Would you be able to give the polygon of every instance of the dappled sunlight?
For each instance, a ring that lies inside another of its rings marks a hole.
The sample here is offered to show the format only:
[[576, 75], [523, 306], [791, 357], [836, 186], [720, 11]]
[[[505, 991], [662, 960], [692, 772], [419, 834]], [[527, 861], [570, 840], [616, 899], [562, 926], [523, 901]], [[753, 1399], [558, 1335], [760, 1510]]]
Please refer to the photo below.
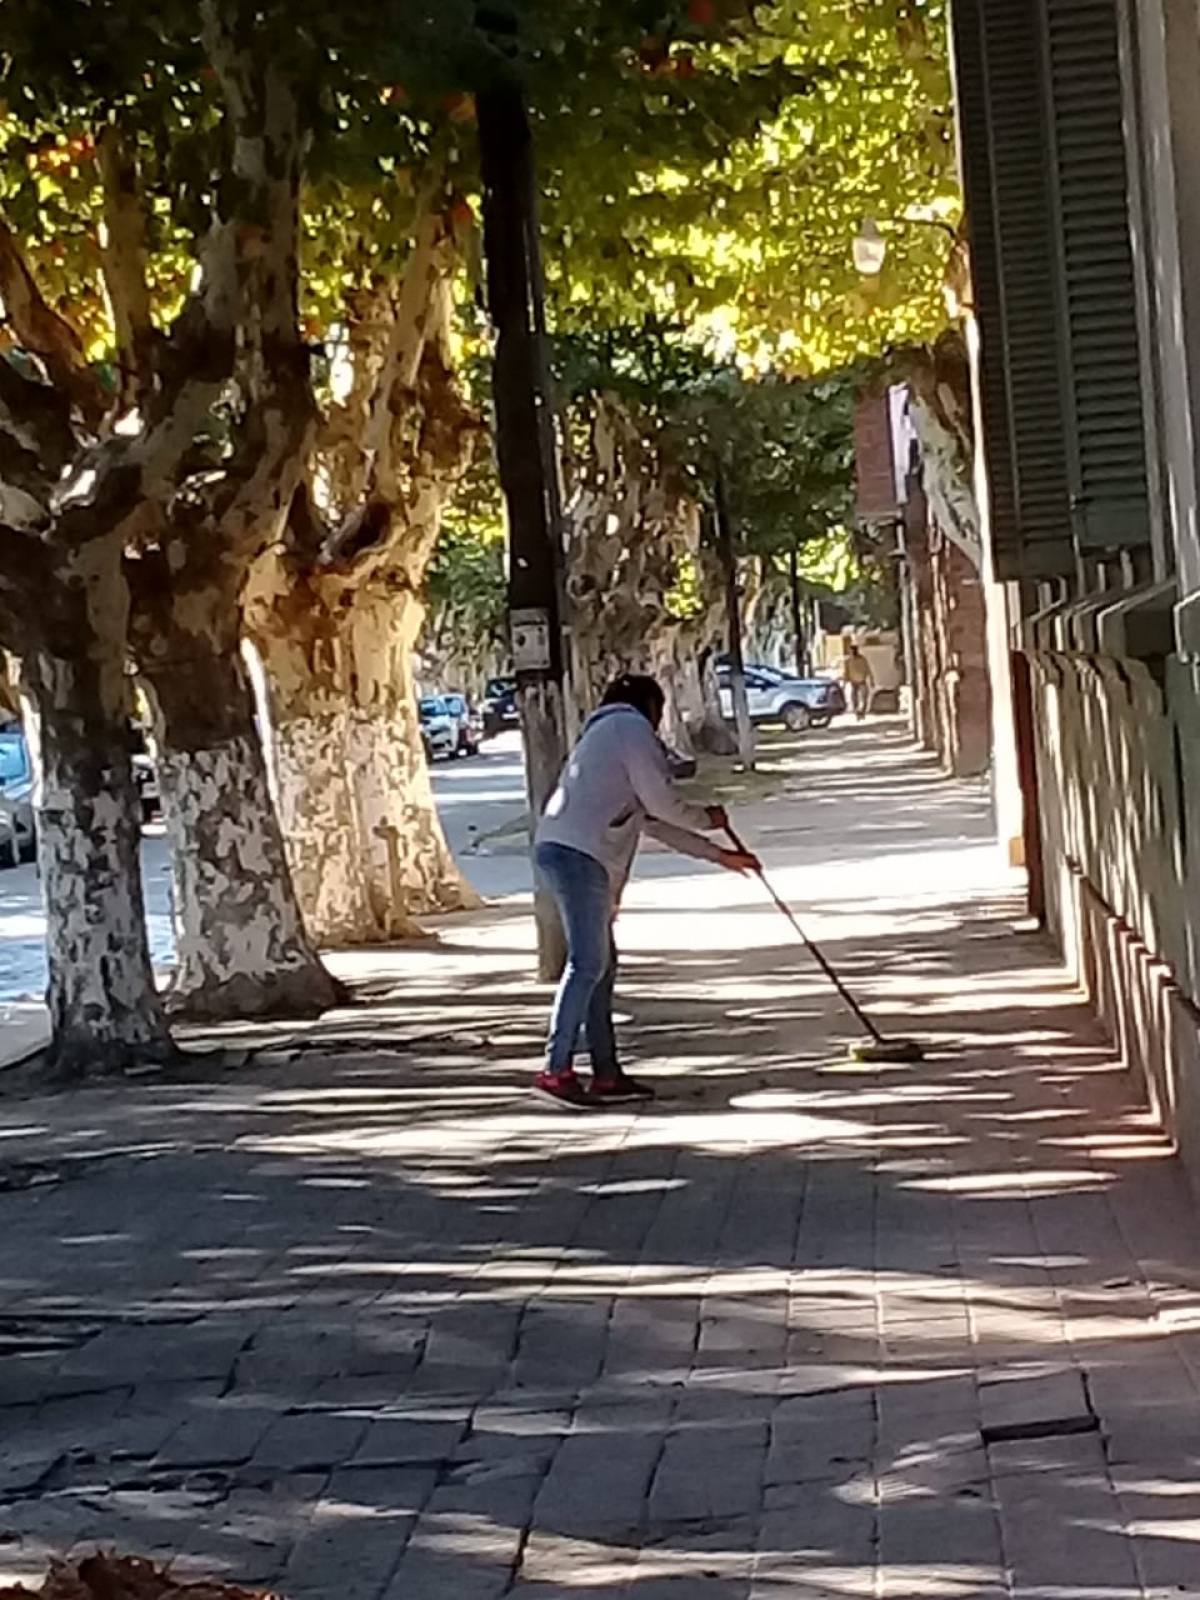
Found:
[[[632, 1149], [663, 1145], [711, 1151], [742, 1147], [795, 1149], [826, 1142], [864, 1142], [872, 1134], [869, 1124], [807, 1115], [792, 1111], [726, 1111], [699, 1115], [679, 1112], [664, 1120], [645, 1114], [622, 1126], [617, 1120], [594, 1132], [588, 1124], [575, 1124], [561, 1138], [577, 1154], [595, 1154], [618, 1147]], [[294, 1155], [357, 1154], [386, 1158], [430, 1149], [431, 1141], [441, 1155], [452, 1151], [487, 1152], [503, 1162], [505, 1149], [513, 1135], [562, 1127], [561, 1113], [535, 1111], [496, 1119], [476, 1114], [467, 1125], [440, 1122], [434, 1134], [427, 1128], [349, 1130], [305, 1137], [283, 1136], [242, 1142], [265, 1153]]]
[[[654, 1106], [570, 1117], [527, 1097], [550, 996], [530, 978], [528, 917], [511, 903], [441, 926], [441, 944], [335, 957], [361, 999], [312, 1025], [234, 1029], [249, 1061], [0, 1106], [6, 1297], [21, 1310], [0, 1319], [1, 1389], [19, 1367], [37, 1401], [15, 1422], [0, 1481], [34, 1482], [0, 1499], [0, 1566], [26, 1576], [50, 1549], [89, 1539], [165, 1550], [255, 1584], [339, 1593], [375, 1558], [419, 1597], [447, 1592], [771, 1600], [931, 1595], [978, 1600], [1007, 1592], [995, 1527], [1036, 1513], [1048, 1549], [1129, 1527], [1149, 1560], [1186, 1562], [1200, 1535], [1200, 1250], [1186, 1189], [1163, 1137], [1022, 911], [982, 840], [983, 805], [961, 786], [931, 784], [927, 767], [889, 733], [853, 743], [867, 780], [833, 738], [803, 742], [807, 794], [753, 809], [769, 865], [885, 1030], [922, 1040], [923, 1061], [873, 1064], [847, 1058], [858, 1028], [757, 889], [660, 858], [646, 865], [622, 922], [621, 1035], [630, 1067], [659, 1091]], [[1124, 1589], [1067, 1574], [1036, 1591], [1059, 1600], [1118, 1600]], [[852, 842], [845, 871], [829, 842], [835, 822]]]
[[980, 1198], [1002, 1197], [1013, 1193], [1029, 1197], [1067, 1191], [1077, 1193], [1104, 1188], [1115, 1179], [1115, 1174], [1091, 1169], [1069, 1169], [1056, 1171], [1051, 1169], [1022, 1168], [1012, 1172], [983, 1172], [934, 1175], [910, 1180], [906, 1186], [931, 1193], [970, 1195]]

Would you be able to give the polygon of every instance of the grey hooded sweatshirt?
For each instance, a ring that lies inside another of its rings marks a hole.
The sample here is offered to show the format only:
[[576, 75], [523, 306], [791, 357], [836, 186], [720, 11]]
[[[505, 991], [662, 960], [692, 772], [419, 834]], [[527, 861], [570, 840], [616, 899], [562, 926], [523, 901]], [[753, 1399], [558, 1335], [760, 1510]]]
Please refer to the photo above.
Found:
[[643, 831], [681, 853], [715, 862], [721, 860], [722, 848], [698, 832], [712, 828], [707, 813], [679, 796], [671, 776], [666, 751], [648, 720], [634, 706], [616, 705], [601, 708], [586, 723], [536, 829], [535, 844], [556, 843], [596, 858], [606, 869], [618, 895], [627, 880]]

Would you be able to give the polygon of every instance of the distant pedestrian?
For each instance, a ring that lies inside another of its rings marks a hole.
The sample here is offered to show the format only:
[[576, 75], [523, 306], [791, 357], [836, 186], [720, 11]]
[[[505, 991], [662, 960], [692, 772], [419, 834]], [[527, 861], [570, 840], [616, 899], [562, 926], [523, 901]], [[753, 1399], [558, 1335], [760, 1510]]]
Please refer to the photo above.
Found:
[[857, 645], [852, 643], [846, 649], [843, 670], [843, 679], [850, 692], [851, 706], [858, 721], [864, 720], [870, 708], [874, 683], [874, 675], [869, 662], [861, 653]]
[[[617, 959], [612, 927], [643, 831], [685, 854], [743, 873], [757, 868], [755, 856], [721, 846], [700, 834], [725, 828], [728, 819], [723, 807], [696, 808], [678, 793], [670, 773], [667, 752], [657, 734], [664, 708], [664, 693], [654, 678], [625, 674], [615, 680], [604, 695], [601, 708], [587, 721], [535, 832], [535, 865], [539, 877], [556, 901], [568, 939], [567, 963], [553, 1006], [544, 1068], [535, 1081], [537, 1092], [569, 1108], [654, 1099], [653, 1090], [624, 1073], [618, 1061], [612, 1006]], [[575, 1074], [574, 1061], [581, 1031], [586, 1033], [593, 1073], [586, 1089]]]

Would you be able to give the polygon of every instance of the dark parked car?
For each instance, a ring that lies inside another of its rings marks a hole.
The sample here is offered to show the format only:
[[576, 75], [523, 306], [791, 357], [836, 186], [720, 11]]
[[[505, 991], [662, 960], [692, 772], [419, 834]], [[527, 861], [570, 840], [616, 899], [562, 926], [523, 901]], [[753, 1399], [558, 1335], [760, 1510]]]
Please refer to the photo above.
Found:
[[485, 736], [492, 737], [501, 732], [519, 726], [519, 717], [516, 700], [516, 678], [493, 678], [487, 683], [482, 707]]

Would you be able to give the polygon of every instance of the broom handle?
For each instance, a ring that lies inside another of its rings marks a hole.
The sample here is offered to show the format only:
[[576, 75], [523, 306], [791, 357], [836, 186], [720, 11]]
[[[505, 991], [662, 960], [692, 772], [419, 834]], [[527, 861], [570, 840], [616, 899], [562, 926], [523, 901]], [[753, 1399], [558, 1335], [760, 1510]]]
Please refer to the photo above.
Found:
[[[786, 919], [857, 1020], [876, 1042], [882, 1044], [886, 1042], [880, 1031], [853, 996], [821, 950], [807, 934], [791, 909], [770, 883], [760, 864], [755, 874], [779, 911]], [[724, 829], [734, 848], [743, 854], [752, 854], [727, 820]]]

